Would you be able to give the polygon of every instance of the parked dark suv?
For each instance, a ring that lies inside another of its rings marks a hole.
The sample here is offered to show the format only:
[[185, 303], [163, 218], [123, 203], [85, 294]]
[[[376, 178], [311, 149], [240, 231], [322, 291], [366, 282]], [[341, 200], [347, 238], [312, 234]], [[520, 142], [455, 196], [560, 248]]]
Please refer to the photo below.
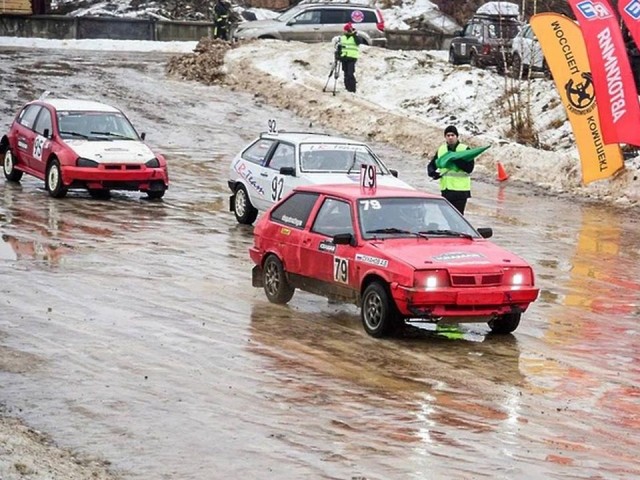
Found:
[[465, 26], [459, 36], [452, 39], [449, 54], [449, 62], [455, 65], [463, 63], [468, 63], [475, 67], [482, 67], [495, 66], [499, 73], [504, 73], [506, 66], [510, 64], [511, 46], [512, 39], [517, 35], [521, 25], [516, 16], [476, 14]]

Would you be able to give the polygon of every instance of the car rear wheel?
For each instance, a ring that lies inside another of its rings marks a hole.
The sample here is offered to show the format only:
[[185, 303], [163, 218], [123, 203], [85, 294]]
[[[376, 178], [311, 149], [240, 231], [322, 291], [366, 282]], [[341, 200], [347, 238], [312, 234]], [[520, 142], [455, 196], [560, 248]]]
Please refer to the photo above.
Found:
[[251, 203], [249, 196], [244, 186], [241, 183], [237, 188], [235, 193], [234, 212], [238, 223], [249, 225], [253, 223], [257, 217], [258, 211]]
[[9, 149], [5, 152], [3, 164], [3, 168], [4, 174], [7, 180], [14, 182], [20, 181], [23, 175], [22, 171], [15, 168], [15, 159], [13, 156], [12, 151]]
[[294, 294], [295, 290], [288, 282], [284, 268], [280, 260], [274, 255], [269, 255], [266, 260], [263, 267], [263, 281], [265, 293], [269, 301], [276, 304], [285, 304], [290, 301]]
[[361, 317], [365, 331], [370, 335], [377, 338], [383, 337], [389, 334], [397, 327], [400, 322], [400, 316], [386, 288], [380, 282], [373, 282], [366, 287], [362, 298]]
[[90, 196], [94, 199], [101, 200], [105, 200], [110, 198], [111, 194], [110, 190], [106, 189], [89, 189], [89, 192]]
[[521, 313], [511, 313], [498, 316], [488, 322], [490, 328], [492, 333], [501, 334], [507, 334], [511, 333], [516, 330], [519, 325], [521, 317]]
[[53, 159], [48, 166], [45, 179], [45, 185], [46, 189], [50, 195], [55, 198], [62, 198], [66, 195], [68, 190], [63, 183], [60, 165], [57, 159]]

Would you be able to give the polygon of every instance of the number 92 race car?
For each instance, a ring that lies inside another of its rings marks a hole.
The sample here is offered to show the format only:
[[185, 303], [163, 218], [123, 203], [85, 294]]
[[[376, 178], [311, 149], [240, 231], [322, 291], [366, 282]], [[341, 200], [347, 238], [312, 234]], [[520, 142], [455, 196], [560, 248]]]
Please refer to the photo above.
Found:
[[359, 183], [360, 165], [365, 164], [375, 166], [379, 184], [407, 188], [412, 187], [397, 178], [397, 172], [386, 167], [382, 161], [374, 154], [366, 144], [340, 137], [313, 133], [279, 132], [281, 133], [263, 133], [232, 160], [228, 184], [232, 194], [230, 198], [230, 210], [234, 212], [238, 222], [242, 224], [252, 224], [257, 217], [259, 211], [264, 211], [291, 191], [294, 187], [310, 184], [344, 183], [355, 184]]

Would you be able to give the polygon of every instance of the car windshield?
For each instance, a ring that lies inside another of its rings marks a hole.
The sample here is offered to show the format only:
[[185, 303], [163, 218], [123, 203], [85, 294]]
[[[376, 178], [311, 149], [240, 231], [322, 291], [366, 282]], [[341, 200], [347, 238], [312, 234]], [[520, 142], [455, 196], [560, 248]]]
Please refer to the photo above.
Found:
[[285, 23], [292, 19], [295, 15], [297, 15], [302, 9], [296, 6], [282, 13], [282, 14], [274, 19], [284, 23]]
[[358, 218], [362, 237], [366, 239], [414, 236], [418, 235], [427, 238], [461, 237], [468, 238], [478, 238], [479, 234], [475, 230], [457, 210], [442, 198], [396, 197], [378, 198], [362, 198], [358, 200]]
[[300, 145], [300, 168], [302, 172], [317, 173], [350, 173], [359, 175], [360, 171], [360, 165], [364, 164], [376, 166], [377, 173], [382, 174], [389, 174], [388, 170], [366, 146], [361, 144], [319, 143], [315, 144], [304, 144]]
[[79, 139], [81, 138], [93, 140], [134, 140], [139, 141], [139, 137], [133, 127], [124, 115], [118, 112], [98, 112], [76, 111], [57, 111], [58, 128], [60, 136], [65, 139]]

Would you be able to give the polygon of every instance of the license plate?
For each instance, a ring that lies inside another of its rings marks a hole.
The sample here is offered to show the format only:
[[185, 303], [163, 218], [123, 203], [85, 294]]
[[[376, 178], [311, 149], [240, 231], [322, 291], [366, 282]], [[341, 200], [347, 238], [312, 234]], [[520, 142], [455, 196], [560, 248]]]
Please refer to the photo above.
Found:
[[459, 292], [457, 298], [457, 304], [462, 305], [499, 305], [504, 303], [504, 296], [503, 292], [490, 292], [486, 293], [468, 292]]

